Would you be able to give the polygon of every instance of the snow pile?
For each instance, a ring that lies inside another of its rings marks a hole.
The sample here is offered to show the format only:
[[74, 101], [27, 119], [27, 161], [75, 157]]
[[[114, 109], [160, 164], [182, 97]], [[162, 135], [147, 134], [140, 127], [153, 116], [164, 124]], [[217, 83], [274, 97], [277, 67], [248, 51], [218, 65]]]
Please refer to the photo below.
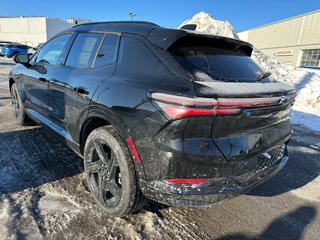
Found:
[[211, 34], [229, 37], [239, 39], [238, 35], [237, 34], [234, 30], [232, 25], [227, 21], [222, 21], [216, 20], [209, 14], [204, 12], [200, 12], [192, 17], [192, 18], [187, 20], [180, 25], [179, 28], [187, 24], [196, 24], [197, 26], [196, 31], [209, 33]]
[[[320, 76], [315, 73], [307, 72], [301, 69], [297, 69], [265, 54], [257, 49], [254, 49], [252, 56], [261, 66], [264, 70], [272, 73], [273, 78], [279, 81], [294, 85], [297, 91], [297, 98], [294, 107], [295, 111], [292, 116], [295, 123], [304, 125], [313, 130], [320, 131]], [[200, 12], [184, 22], [180, 27], [187, 24], [196, 24], [197, 26], [196, 31], [233, 38], [240, 39], [231, 24], [227, 21], [222, 21], [216, 20], [209, 14], [204, 12]]]
[[290, 65], [288, 65], [274, 58], [271, 58], [255, 48], [252, 56], [262, 67], [265, 71], [269, 71], [276, 80], [294, 85], [297, 91], [297, 96], [296, 105], [307, 106], [320, 110], [320, 76], [315, 73], [307, 72], [301, 69], [297, 69]]

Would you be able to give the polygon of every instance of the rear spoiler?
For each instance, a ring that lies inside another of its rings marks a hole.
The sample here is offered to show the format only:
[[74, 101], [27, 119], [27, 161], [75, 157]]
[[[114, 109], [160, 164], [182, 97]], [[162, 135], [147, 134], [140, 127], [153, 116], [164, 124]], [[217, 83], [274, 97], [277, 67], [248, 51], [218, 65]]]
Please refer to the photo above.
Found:
[[176, 47], [190, 44], [205, 45], [211, 45], [217, 47], [226, 47], [231, 48], [238, 49], [245, 53], [250, 57], [253, 50], [253, 48], [250, 43], [235, 39], [204, 33], [198, 32], [179, 29], [172, 29], [157, 27], [150, 31], [147, 37], [150, 42], [154, 45], [165, 50]]

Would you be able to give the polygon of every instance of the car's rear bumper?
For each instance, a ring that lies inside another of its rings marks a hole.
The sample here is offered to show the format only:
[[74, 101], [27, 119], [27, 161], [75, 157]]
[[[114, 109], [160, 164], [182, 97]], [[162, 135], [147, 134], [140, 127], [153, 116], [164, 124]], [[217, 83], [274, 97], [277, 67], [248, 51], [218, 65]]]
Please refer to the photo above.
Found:
[[269, 179], [281, 170], [287, 161], [288, 159], [287, 149], [283, 145], [284, 149], [281, 154], [280, 158], [273, 159], [270, 163], [264, 166], [257, 167], [255, 170], [251, 168], [247, 170], [242, 169], [239, 175], [236, 174], [237, 170], [235, 169], [233, 176], [211, 178], [205, 183], [189, 185], [191, 184], [175, 184], [165, 180], [163, 181], [153, 181], [142, 185], [145, 185], [144, 190], [144, 194], [149, 198], [153, 200], [164, 204], [171, 205], [203, 206], [212, 205], [235, 197], [250, 190], [260, 184]]

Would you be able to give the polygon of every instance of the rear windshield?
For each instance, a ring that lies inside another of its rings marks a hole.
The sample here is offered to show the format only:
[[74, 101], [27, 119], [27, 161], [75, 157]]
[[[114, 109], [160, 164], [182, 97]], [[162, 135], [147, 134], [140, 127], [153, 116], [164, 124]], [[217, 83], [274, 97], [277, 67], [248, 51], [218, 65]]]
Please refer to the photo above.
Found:
[[248, 56], [243, 51], [234, 51], [225, 49], [202, 46], [193, 46], [191, 47], [183, 47], [175, 49], [171, 51], [174, 56], [184, 69], [194, 76], [196, 81], [216, 81], [239, 82], [247, 82], [256, 81], [263, 72], [259, 66]]

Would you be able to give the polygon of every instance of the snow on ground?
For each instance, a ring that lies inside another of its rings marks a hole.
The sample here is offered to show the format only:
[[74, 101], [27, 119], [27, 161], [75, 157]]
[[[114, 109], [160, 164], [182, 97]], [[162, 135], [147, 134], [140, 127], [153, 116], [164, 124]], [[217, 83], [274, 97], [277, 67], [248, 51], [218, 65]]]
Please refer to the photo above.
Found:
[[[295, 86], [297, 93], [296, 103], [293, 108], [292, 117], [294, 123], [302, 125], [314, 131], [320, 131], [320, 75], [314, 72], [308, 72], [304, 70], [295, 68], [276, 59], [268, 56], [257, 49], [254, 49], [252, 56], [262, 67], [265, 71], [269, 71], [276, 80], [290, 84]], [[184, 22], [181, 26], [188, 24], [197, 24], [196, 31], [205, 32], [212, 34], [239, 39], [237, 34], [231, 24], [227, 21], [222, 21], [216, 20], [209, 14], [204, 12], [200, 12]]]

